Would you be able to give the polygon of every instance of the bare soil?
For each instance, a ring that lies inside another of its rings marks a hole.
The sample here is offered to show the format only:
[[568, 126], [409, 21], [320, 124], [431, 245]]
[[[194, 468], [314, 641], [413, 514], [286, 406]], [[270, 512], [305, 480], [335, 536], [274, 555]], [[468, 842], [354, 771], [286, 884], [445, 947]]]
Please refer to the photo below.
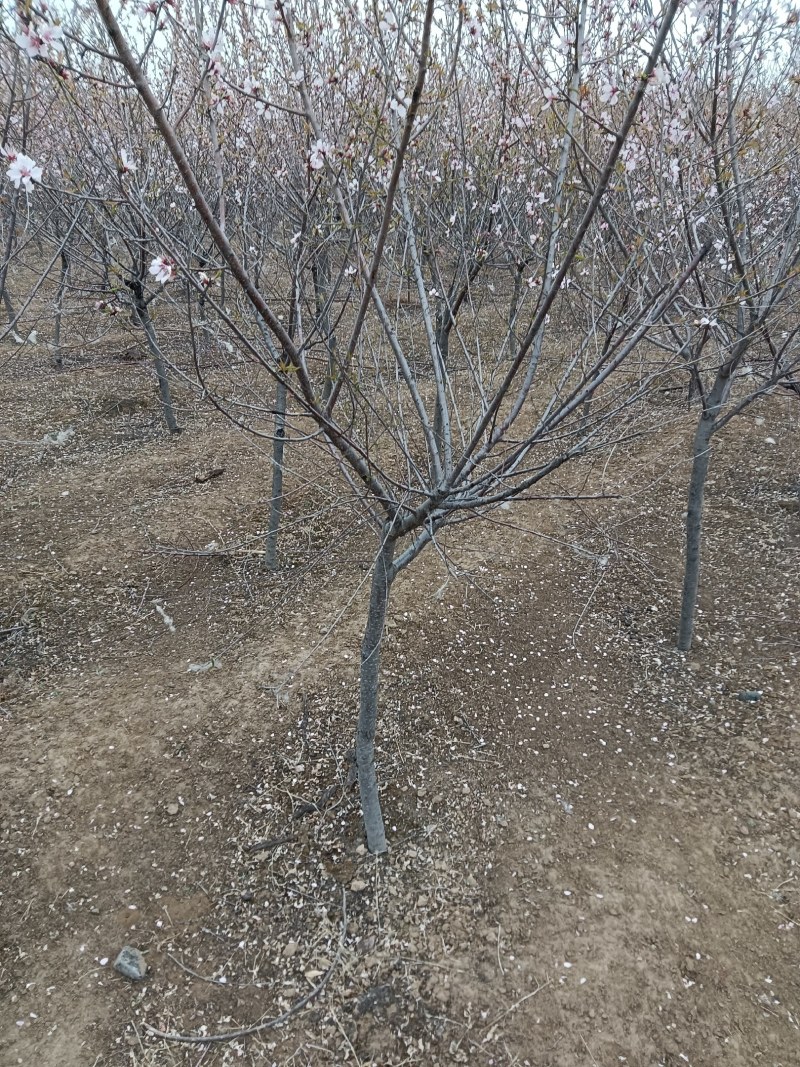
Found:
[[[524, 502], [459, 532], [401, 576], [394, 591], [386, 643], [379, 759], [392, 852], [378, 861], [363, 850], [357, 796], [348, 783], [365, 587], [374, 546], [362, 518], [317, 453], [290, 446], [282, 568], [266, 574], [259, 563], [270, 481], [266, 453], [184, 392], [181, 436], [165, 435], [146, 366], [101, 364], [57, 374], [35, 350], [5, 351], [2, 372], [2, 583], [0, 613], [0, 1064], [57, 1067], [253, 1064], [450, 1064], [627, 1067], [791, 1067], [800, 1061], [800, 803], [797, 717], [800, 571], [800, 449], [797, 402], [777, 397], [728, 427], [712, 463], [698, 644], [688, 656], [674, 652], [690, 418], [680, 406], [655, 412], [662, 431], [582, 466], [573, 483], [604, 500]], [[145, 953], [148, 976], [134, 984], [111, 968], [125, 943]], [[287, 1022], [232, 1041], [181, 1043], [270, 1020], [289, 1011]], [[70, 427], [76, 434], [63, 446], [44, 446], [43, 435]], [[324, 987], [306, 1006], [291, 1010], [324, 981]]]

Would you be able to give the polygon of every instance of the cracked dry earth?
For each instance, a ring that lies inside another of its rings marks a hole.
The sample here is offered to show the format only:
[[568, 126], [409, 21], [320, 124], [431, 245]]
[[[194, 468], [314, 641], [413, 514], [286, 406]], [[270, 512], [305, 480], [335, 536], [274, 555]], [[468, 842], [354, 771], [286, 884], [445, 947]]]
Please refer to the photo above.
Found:
[[[776, 399], [731, 428], [713, 459], [698, 645], [688, 656], [673, 651], [689, 424], [682, 411], [669, 412], [668, 431], [580, 472], [582, 483], [614, 500], [522, 503], [462, 532], [399, 578], [385, 645], [379, 757], [392, 852], [378, 862], [363, 850], [356, 796], [348, 784], [360, 628], [371, 545], [357, 515], [315, 483], [321, 459], [293, 453], [282, 571], [264, 575], [252, 550], [264, 520], [268, 465], [247, 441], [186, 400], [185, 433], [175, 442], [164, 437], [140, 370], [101, 367], [62, 374], [6, 374], [2, 385], [6, 438], [29, 441], [70, 425], [76, 436], [63, 448], [7, 447], [3, 470], [2, 707], [0, 725], [0, 1063], [28, 1067], [164, 1067], [175, 1064], [465, 1064], [543, 1067], [792, 1067], [800, 1061], [800, 805], [797, 748], [797, 606], [800, 593], [797, 405]], [[135, 984], [112, 971], [113, 958], [125, 943], [141, 949], [149, 969]], [[203, 1040], [288, 1013], [287, 1022], [232, 1041]], [[108, 418], [108, 398], [121, 395], [141, 401]], [[220, 468], [225, 474], [200, 484], [195, 473]], [[224, 555], [175, 555], [188, 546]]]

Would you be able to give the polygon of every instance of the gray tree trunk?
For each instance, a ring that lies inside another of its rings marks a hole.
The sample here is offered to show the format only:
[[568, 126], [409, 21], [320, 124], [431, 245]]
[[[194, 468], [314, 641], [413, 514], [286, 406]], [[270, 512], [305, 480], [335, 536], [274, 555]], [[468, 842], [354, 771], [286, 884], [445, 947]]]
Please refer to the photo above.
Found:
[[363, 817], [368, 848], [374, 855], [388, 851], [380, 802], [375, 763], [375, 737], [378, 708], [380, 656], [390, 588], [394, 576], [392, 566], [396, 542], [388, 531], [384, 531], [384, 540], [375, 564], [371, 586], [368, 615], [362, 643], [360, 674], [360, 705], [356, 739], [356, 760]]
[[7, 315], [8, 325], [13, 328], [17, 317], [13, 307], [13, 305], [7, 284], [6, 284], [2, 290], [2, 299]]
[[[275, 569], [277, 565], [277, 543], [283, 505], [284, 456], [286, 436], [285, 432], [288, 390], [285, 382], [278, 378], [276, 384], [275, 425], [272, 460], [272, 484], [268, 530], [265, 547], [264, 566], [269, 569]], [[288, 332], [293, 340], [298, 329], [299, 316], [297, 280], [294, 276], [290, 302]], [[289, 360], [284, 352], [283, 358], [288, 365]]]
[[317, 319], [317, 328], [328, 352], [327, 370], [322, 393], [322, 405], [326, 406], [331, 395], [336, 369], [336, 355], [337, 339], [332, 327], [330, 318], [329, 301], [332, 289], [331, 284], [329, 259], [326, 251], [321, 248], [312, 263], [312, 274], [315, 296], [315, 303]]
[[[443, 303], [437, 315], [436, 343], [438, 348], [438, 354], [442, 371], [442, 378], [446, 377], [449, 360], [449, 341], [451, 322], [449, 311]], [[434, 413], [433, 433], [440, 455], [444, 455], [445, 444], [444, 437], [444, 415], [440, 396], [437, 390]]]
[[154, 328], [146, 303], [135, 294], [135, 314], [146, 335], [149, 350], [152, 357], [158, 381], [162, 410], [167, 428], [171, 434], [176, 434], [181, 432], [176, 419], [169, 382], [163, 357], [157, 341]]
[[705, 410], [699, 418], [693, 443], [692, 466], [688, 497], [686, 525], [686, 555], [678, 641], [678, 650], [687, 651], [691, 648], [699, 586], [703, 511], [705, 488], [710, 461], [710, 444], [714, 429], [714, 418]]
[[61, 251], [61, 264], [57, 294], [54, 323], [54, 361], [59, 368], [63, 365], [63, 359], [61, 351], [61, 331], [63, 312], [63, 305], [67, 282], [70, 263], [68, 247], [64, 246]]
[[287, 387], [284, 381], [278, 379], [276, 387], [275, 426], [273, 443], [272, 466], [272, 486], [268, 530], [265, 547], [264, 566], [273, 571], [277, 565], [277, 545], [283, 501], [283, 485], [285, 434], [287, 395]]
[[524, 264], [520, 262], [513, 265], [513, 286], [512, 297], [509, 309], [507, 322], [510, 342], [509, 353], [509, 360], [513, 361], [516, 357], [519, 347], [519, 340], [517, 332], [518, 317], [522, 296], [522, 285]]

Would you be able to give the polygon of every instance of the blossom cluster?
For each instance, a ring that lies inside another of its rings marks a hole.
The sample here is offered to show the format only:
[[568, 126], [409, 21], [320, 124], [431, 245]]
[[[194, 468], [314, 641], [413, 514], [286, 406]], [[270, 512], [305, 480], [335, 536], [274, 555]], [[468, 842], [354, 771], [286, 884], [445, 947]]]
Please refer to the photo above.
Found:
[[31, 58], [55, 59], [58, 54], [63, 34], [61, 26], [54, 23], [44, 22], [35, 27], [32, 22], [25, 25], [14, 36], [15, 43]]

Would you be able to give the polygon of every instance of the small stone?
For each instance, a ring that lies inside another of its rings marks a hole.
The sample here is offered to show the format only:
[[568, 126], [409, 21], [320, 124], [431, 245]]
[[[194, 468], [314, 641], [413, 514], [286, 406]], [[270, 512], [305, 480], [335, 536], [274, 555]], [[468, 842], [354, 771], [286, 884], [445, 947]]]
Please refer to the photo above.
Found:
[[367, 888], [367, 883], [360, 879], [354, 879], [350, 885], [350, 890], [353, 892], [358, 892], [362, 891]]
[[174, 802], [167, 805], [166, 809], [167, 813], [171, 816], [177, 815], [180, 809], [177, 803]]
[[298, 943], [291, 941], [285, 945], [282, 955], [287, 958], [291, 958], [299, 951], [299, 947]]
[[135, 981], [142, 980], [147, 972], [147, 965], [143, 955], [138, 949], [130, 946], [124, 946], [114, 961], [114, 969], [123, 976]]
[[744, 702], [750, 702], [754, 703], [760, 701], [763, 695], [763, 691], [757, 690], [759, 691], [742, 691], [737, 694], [738, 699]]

